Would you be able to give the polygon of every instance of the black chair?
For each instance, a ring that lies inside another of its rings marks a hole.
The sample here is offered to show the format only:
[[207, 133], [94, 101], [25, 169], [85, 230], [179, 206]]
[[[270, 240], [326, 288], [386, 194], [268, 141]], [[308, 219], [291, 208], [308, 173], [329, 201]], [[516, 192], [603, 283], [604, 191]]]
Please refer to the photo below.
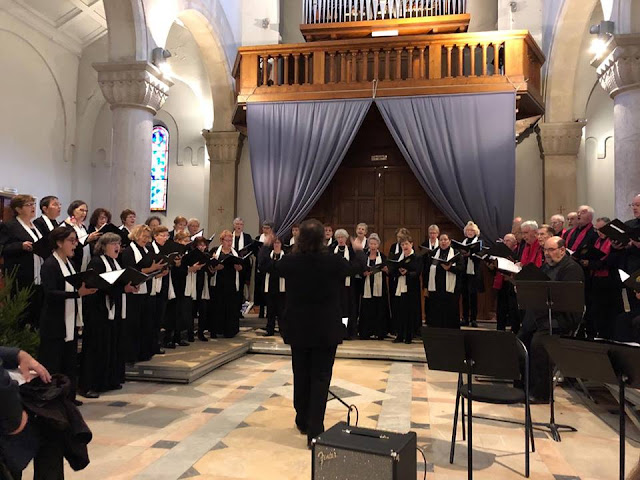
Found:
[[[511, 383], [481, 384], [474, 384], [470, 387], [463, 381], [463, 375], [459, 374], [450, 453], [450, 463], [454, 462], [455, 447], [459, 405], [462, 413], [463, 440], [465, 440], [465, 411], [464, 402], [469, 400], [498, 405], [506, 405], [523, 404], [525, 408], [525, 467], [525, 476], [529, 478], [529, 437], [531, 442], [531, 451], [535, 453], [535, 447], [529, 400], [529, 362], [528, 353], [525, 346], [515, 335], [505, 332], [487, 332], [477, 331], [479, 335], [499, 333], [486, 340], [486, 347], [482, 347], [483, 341], [473, 342], [475, 349], [471, 357], [475, 363], [473, 371], [496, 380], [512, 380], [523, 387], [515, 386]], [[516, 423], [505, 419], [477, 415], [474, 417], [489, 420]], [[495, 354], [500, 351], [500, 355]]]

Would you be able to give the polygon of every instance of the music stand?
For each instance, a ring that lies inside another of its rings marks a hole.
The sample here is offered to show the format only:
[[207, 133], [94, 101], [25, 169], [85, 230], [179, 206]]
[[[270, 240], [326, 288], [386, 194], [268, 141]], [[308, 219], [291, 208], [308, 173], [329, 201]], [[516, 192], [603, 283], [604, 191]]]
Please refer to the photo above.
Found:
[[619, 388], [619, 452], [620, 457], [619, 472], [621, 480], [625, 479], [625, 422], [626, 418], [625, 409], [625, 387], [640, 388], [640, 348], [632, 346], [603, 341], [557, 337], [550, 337], [544, 341], [544, 345], [550, 355], [562, 371], [575, 378], [585, 378], [590, 380], [607, 384], [617, 384]]
[[[518, 305], [521, 310], [548, 311], [549, 336], [553, 336], [553, 313], [583, 313], [585, 304], [584, 295], [584, 282], [570, 281], [566, 282], [552, 281], [521, 281], [515, 280]], [[554, 387], [553, 372], [550, 377], [550, 419], [548, 423], [535, 422], [535, 425], [548, 428], [554, 441], [561, 442], [560, 429], [570, 432], [574, 432], [578, 430], [570, 425], [558, 424], [555, 421]]]
[[[456, 373], [467, 376], [468, 397], [467, 438], [467, 458], [468, 480], [473, 480], [473, 442], [472, 438], [473, 400], [472, 388], [473, 382], [473, 375], [485, 375], [493, 377], [513, 380], [521, 378], [520, 365], [502, 361], [496, 356], [495, 351], [508, 351], [521, 342], [510, 333], [498, 331], [450, 329], [444, 328], [422, 327], [422, 334], [428, 369]], [[530, 430], [526, 427], [532, 423], [529, 415], [528, 392], [526, 387], [525, 392], [525, 476], [529, 478], [529, 450]], [[528, 368], [524, 369], [528, 375]]]

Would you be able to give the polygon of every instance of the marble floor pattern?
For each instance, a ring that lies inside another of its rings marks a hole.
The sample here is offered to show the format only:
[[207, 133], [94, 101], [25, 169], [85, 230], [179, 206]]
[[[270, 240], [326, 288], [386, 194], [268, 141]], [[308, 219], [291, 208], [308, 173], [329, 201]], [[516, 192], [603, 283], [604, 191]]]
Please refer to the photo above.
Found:
[[[187, 386], [144, 382], [128, 382], [123, 389], [85, 402], [81, 409], [95, 435], [90, 446], [91, 465], [82, 472], [66, 471], [67, 479], [127, 479], [294, 480], [310, 478], [311, 454], [306, 448], [306, 439], [294, 429], [290, 357], [250, 354], [221, 367]], [[400, 431], [414, 430], [427, 456], [427, 479], [466, 479], [466, 443], [458, 440], [454, 465], [448, 462], [456, 378], [453, 374], [429, 371], [425, 364], [384, 361], [336, 359], [332, 390], [359, 408], [359, 426]], [[564, 434], [562, 443], [553, 442], [542, 430], [535, 433], [536, 451], [531, 457], [531, 478], [555, 480], [617, 479], [618, 453], [616, 418], [602, 405], [585, 406], [580, 395], [570, 390], [557, 389], [557, 420], [578, 427], [579, 433]], [[524, 479], [524, 440], [522, 427], [515, 425], [478, 420], [474, 424], [474, 474], [476, 479]], [[523, 408], [476, 404], [473, 413], [522, 420]], [[627, 466], [629, 471], [640, 455], [640, 432], [628, 421]], [[346, 409], [334, 400], [329, 402], [325, 422], [326, 428], [346, 418]], [[548, 419], [548, 406], [532, 406], [534, 422]], [[418, 479], [423, 478], [425, 468], [419, 454]]]

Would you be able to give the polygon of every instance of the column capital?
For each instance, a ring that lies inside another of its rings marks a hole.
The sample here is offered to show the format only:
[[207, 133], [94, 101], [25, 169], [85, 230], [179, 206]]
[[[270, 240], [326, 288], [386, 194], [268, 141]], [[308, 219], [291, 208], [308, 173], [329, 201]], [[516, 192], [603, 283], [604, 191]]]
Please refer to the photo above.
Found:
[[106, 99], [110, 104], [112, 109], [120, 107], [138, 108], [149, 111], [154, 115], [161, 109], [167, 97], [169, 89], [173, 84], [157, 67], [147, 61], [137, 61], [135, 62], [118, 62], [94, 63], [93, 67], [98, 73], [98, 82]]
[[538, 125], [539, 130], [538, 133], [543, 155], [548, 156], [560, 155], [573, 156], [577, 156], [579, 151], [582, 135], [582, 130], [587, 122], [564, 122], [542, 123]]
[[605, 91], [613, 98], [617, 95], [626, 91], [634, 89], [640, 89], [640, 34], [614, 35], [607, 45], [607, 49], [604, 55], [599, 59], [594, 59], [591, 63], [596, 69], [600, 84]]
[[245, 136], [241, 133], [237, 131], [215, 131], [204, 129], [201, 134], [204, 137], [211, 163], [224, 164], [237, 164], [239, 161], [241, 149]]

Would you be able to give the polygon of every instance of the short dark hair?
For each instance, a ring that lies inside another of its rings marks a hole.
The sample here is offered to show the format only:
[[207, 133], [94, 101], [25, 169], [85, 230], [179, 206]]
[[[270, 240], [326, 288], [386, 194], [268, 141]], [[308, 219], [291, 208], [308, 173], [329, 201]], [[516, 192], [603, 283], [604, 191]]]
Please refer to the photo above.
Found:
[[41, 212], [46, 207], [48, 208], [53, 200], [55, 200], [59, 198], [55, 196], [50, 195], [44, 197], [40, 200], [39, 205]]
[[49, 234], [49, 241], [52, 248], [55, 251], [58, 247], [58, 242], [62, 242], [68, 238], [71, 234], [75, 234], [74, 228], [64, 224], [53, 229]]
[[193, 241], [193, 246], [196, 247], [201, 244], [202, 244], [208, 247], [209, 243], [208, 239], [202, 236], [197, 236]]
[[611, 222], [611, 220], [610, 218], [605, 216], [606, 217], [600, 217], [596, 219], [596, 222], [601, 221], [605, 223], [607, 223]]
[[111, 223], [112, 219], [112, 215], [110, 211], [104, 208], [99, 208], [95, 209], [90, 218], [89, 225], [96, 227], [99, 218], [102, 214], [106, 215], [107, 219], [107, 223]]
[[294, 246], [294, 252], [303, 254], [320, 253], [325, 250], [324, 239], [324, 225], [319, 221], [315, 219], [307, 219], [300, 226], [300, 231], [298, 239]]
[[19, 194], [12, 198], [10, 202], [10, 207], [16, 217], [17, 215], [17, 208], [23, 208], [27, 203], [36, 201], [34, 197], [28, 194]]
[[136, 212], [130, 209], [125, 209], [121, 212], [120, 217], [120, 218], [123, 224], [124, 223], [129, 215], [136, 215]]
[[86, 201], [80, 200], [73, 200], [69, 205], [67, 211], [67, 213], [70, 217], [73, 216], [73, 212], [78, 208], [83, 205], [87, 205]]
[[562, 237], [558, 237], [557, 243], [557, 247], [560, 248], [562, 248], [566, 246], [566, 242], [565, 241]]
[[158, 216], [151, 216], [145, 221], [145, 225], [150, 226], [150, 224], [153, 220], [157, 220], [161, 226], [162, 222], [162, 221], [160, 217]]

